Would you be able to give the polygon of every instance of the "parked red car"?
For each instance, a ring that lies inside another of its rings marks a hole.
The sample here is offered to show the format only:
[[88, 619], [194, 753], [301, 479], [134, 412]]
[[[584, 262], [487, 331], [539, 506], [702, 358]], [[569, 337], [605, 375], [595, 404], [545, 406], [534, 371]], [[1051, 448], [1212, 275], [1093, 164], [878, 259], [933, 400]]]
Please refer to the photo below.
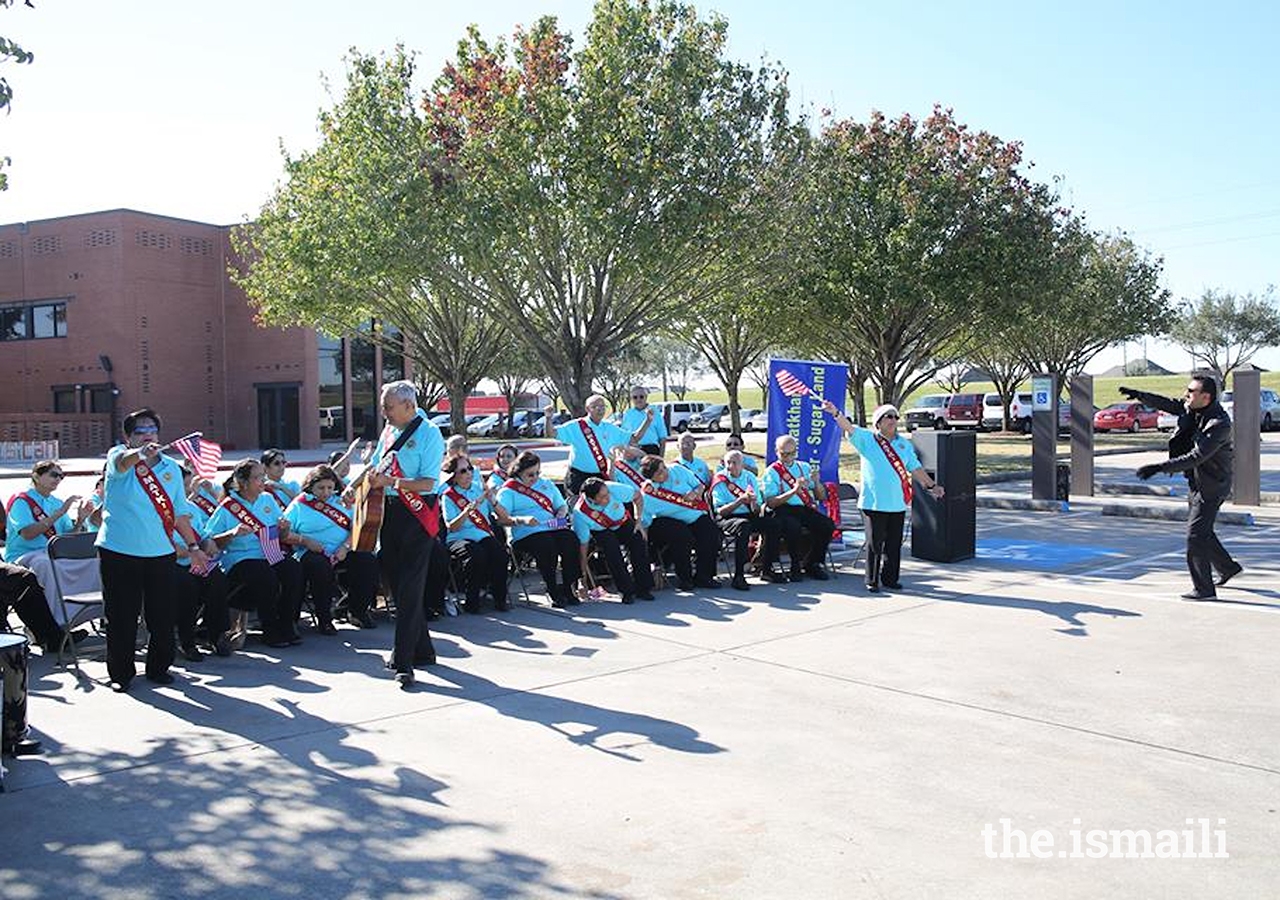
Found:
[[1136, 433], [1144, 428], [1156, 429], [1158, 421], [1158, 411], [1137, 402], [1127, 401], [1113, 404], [1094, 413], [1094, 431], [1103, 431], [1122, 430]]

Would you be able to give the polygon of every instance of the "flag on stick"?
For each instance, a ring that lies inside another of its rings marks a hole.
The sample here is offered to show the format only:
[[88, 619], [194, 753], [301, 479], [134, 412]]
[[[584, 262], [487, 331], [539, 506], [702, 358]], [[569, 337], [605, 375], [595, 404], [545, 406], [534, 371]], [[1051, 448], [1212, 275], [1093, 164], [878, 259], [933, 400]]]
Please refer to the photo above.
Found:
[[190, 461], [197, 478], [206, 479], [212, 478], [216, 475], [218, 466], [222, 457], [222, 448], [218, 443], [202, 439], [198, 432], [175, 441], [172, 445]]
[[279, 526], [274, 524], [260, 528], [257, 532], [264, 555], [269, 565], [274, 565], [282, 561], [286, 557], [279, 542]]

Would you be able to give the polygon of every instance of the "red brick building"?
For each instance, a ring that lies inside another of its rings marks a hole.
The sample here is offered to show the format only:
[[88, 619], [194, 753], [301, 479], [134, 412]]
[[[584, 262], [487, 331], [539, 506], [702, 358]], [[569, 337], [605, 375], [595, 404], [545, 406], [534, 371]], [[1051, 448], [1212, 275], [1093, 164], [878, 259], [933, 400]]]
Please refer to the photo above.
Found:
[[119, 419], [128, 410], [150, 405], [161, 414], [169, 437], [197, 430], [230, 448], [317, 447], [321, 442], [377, 433], [377, 390], [384, 379], [403, 377], [403, 360], [360, 341], [331, 339], [304, 328], [261, 328], [245, 296], [229, 278], [230, 228], [121, 209], [0, 226], [0, 441], [60, 438], [64, 456], [102, 451], [118, 433]]

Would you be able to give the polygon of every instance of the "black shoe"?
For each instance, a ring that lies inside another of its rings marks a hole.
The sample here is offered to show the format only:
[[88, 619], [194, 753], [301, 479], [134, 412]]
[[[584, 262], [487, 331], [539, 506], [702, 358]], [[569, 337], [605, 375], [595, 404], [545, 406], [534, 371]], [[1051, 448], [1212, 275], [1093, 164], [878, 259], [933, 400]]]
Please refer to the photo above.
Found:
[[185, 659], [191, 662], [200, 662], [206, 657], [193, 642], [181, 646], [181, 652]]
[[319, 622], [316, 629], [319, 634], [328, 636], [337, 635], [337, 630], [332, 621], [326, 621], [328, 620]]
[[893, 590], [902, 590], [902, 585], [900, 581], [883, 581], [882, 583], [884, 587]]
[[348, 616], [348, 622], [357, 625], [362, 628], [371, 629], [376, 627], [376, 623], [371, 616], [368, 610], [361, 610], [359, 611], [349, 611]]
[[401, 690], [408, 690], [412, 688], [414, 683], [414, 673], [410, 670], [397, 670], [394, 675], [394, 679]]
[[581, 601], [570, 587], [565, 587], [562, 594], [565, 604], [569, 606], [581, 605]]
[[723, 585], [715, 578], [710, 578], [708, 579], [697, 579], [694, 583], [696, 587], [704, 589], [718, 589]]
[[303, 643], [303, 639], [297, 631], [291, 629], [290, 633], [285, 636], [288, 646], [296, 646]]
[[655, 599], [654, 595], [649, 591], [644, 591], [636, 595], [639, 600], [644, 601], [654, 601]]
[[1192, 590], [1181, 595], [1182, 599], [1195, 601], [1212, 600], [1216, 599], [1216, 593], [1212, 592], [1203, 592], [1196, 590]]
[[635, 597], [630, 594], [622, 594], [621, 601], [623, 604], [630, 605], [635, 603]]
[[156, 684], [163, 685], [168, 685], [174, 683], [175, 679], [173, 675], [167, 672], [147, 673], [145, 677], [150, 681]]
[[222, 657], [226, 657], [230, 655], [232, 651], [229, 635], [223, 634], [217, 638], [214, 647], [216, 655]]
[[120, 693], [127, 693], [131, 687], [132, 678], [122, 681], [116, 681], [114, 680], [110, 682], [110, 687], [113, 692]]
[[291, 636], [283, 635], [268, 637], [264, 636], [264, 643], [267, 647], [277, 649], [286, 648], [293, 645]]
[[792, 570], [788, 576], [789, 581], [798, 583], [804, 581], [805, 579], [803, 572], [796, 570]]
[[806, 574], [816, 580], [825, 581], [830, 579], [830, 576], [823, 565], [817, 564], [806, 568]]
[[466, 613], [472, 615], [480, 615], [483, 611], [478, 599], [474, 601], [470, 600], [465, 601], [463, 608]]
[[1222, 573], [1214, 582], [1216, 586], [1224, 586], [1234, 577], [1243, 571], [1243, 567], [1238, 563], [1233, 563], [1233, 567]]
[[750, 586], [745, 579], [745, 577], [739, 575], [732, 579], [731, 583], [731, 587], [736, 590], [742, 591], [746, 591], [750, 590]]
[[511, 607], [510, 602], [505, 598], [499, 601], [495, 601], [494, 608], [496, 612], [503, 612], [510, 611]]
[[789, 577], [785, 572], [775, 569], [764, 573], [762, 577], [769, 582], [777, 584], [784, 584], [790, 581]]
[[680, 592], [692, 592], [695, 586], [694, 582], [682, 580], [678, 580], [676, 584], [676, 590]]
[[16, 757], [36, 755], [42, 752], [42, 742], [36, 739], [22, 739], [12, 746], [5, 749], [4, 753], [11, 756]]
[[866, 588], [868, 592], [875, 593], [879, 591], [879, 584], [872, 582], [866, 584]]
[[570, 605], [568, 600], [565, 596], [558, 594], [551, 595], [551, 603], [554, 608], [563, 609]]

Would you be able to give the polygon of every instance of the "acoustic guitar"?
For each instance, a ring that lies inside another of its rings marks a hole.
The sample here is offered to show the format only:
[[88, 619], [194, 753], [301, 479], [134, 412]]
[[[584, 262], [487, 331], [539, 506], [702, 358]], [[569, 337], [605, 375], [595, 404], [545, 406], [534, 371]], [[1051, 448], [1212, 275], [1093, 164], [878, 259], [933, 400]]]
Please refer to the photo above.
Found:
[[355, 498], [353, 505], [352, 549], [361, 552], [373, 552], [376, 548], [384, 511], [385, 489], [381, 487], [373, 487], [370, 480], [367, 476], [370, 471], [382, 473], [389, 469], [394, 458], [394, 454], [388, 454], [381, 462], [377, 468], [372, 470], [366, 469], [354, 484]]

